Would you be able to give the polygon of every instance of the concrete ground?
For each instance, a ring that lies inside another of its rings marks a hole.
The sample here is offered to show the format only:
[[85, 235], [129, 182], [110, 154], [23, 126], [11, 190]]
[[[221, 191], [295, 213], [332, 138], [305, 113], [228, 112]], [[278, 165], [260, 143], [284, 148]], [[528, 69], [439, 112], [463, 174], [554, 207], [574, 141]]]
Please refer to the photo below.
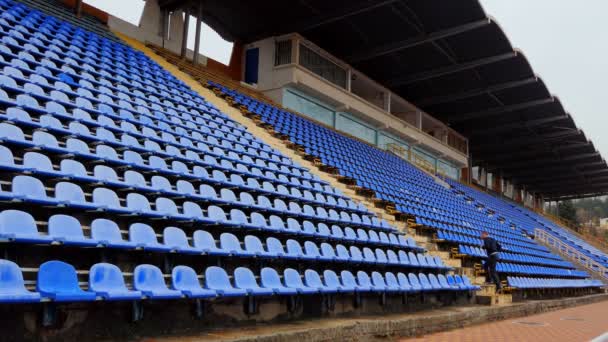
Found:
[[[422, 336], [417, 338], [403, 339], [399, 341], [449, 342], [500, 341], [569, 342], [590, 341], [608, 332], [608, 302], [602, 302], [535, 315], [474, 326]], [[608, 336], [598, 339], [608, 341]]]
[[[260, 324], [238, 327], [213, 329], [203, 333], [185, 334], [144, 338], [142, 340], [148, 342], [156, 341], [169, 342], [295, 342], [364, 341], [369, 342], [392, 341], [482, 341], [486, 342], [503, 341], [588, 341], [608, 331], [608, 324], [606, 320], [608, 308], [608, 296], [603, 294], [584, 297], [516, 303], [503, 306], [458, 306], [406, 314], [344, 318], [324, 318], [281, 323]], [[408, 340], [404, 336], [417, 336], [418, 338]]]

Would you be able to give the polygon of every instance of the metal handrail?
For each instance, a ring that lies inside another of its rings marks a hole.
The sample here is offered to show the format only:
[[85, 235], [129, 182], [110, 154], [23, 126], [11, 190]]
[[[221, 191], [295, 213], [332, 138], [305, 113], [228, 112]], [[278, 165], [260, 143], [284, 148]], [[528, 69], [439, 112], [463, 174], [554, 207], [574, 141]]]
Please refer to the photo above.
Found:
[[542, 243], [557, 252], [564, 257], [573, 261], [599, 277], [603, 282], [608, 282], [608, 268], [600, 264], [582, 253], [573, 247], [553, 235], [542, 229], [536, 228], [534, 232], [535, 241]]

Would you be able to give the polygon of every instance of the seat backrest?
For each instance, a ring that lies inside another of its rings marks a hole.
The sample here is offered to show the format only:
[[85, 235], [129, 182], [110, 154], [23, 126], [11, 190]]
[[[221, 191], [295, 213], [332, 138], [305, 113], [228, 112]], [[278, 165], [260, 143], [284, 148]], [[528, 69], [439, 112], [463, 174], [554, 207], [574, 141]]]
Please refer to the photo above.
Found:
[[270, 226], [269, 227], [276, 230], [281, 230], [285, 229], [285, 226], [284, 221], [280, 217], [275, 215], [271, 215], [269, 218], [270, 222]]
[[47, 198], [46, 190], [42, 182], [38, 179], [33, 177], [27, 176], [18, 175], [13, 178], [12, 183], [12, 192], [17, 195], [25, 195], [29, 197], [40, 198]]
[[126, 198], [126, 203], [128, 208], [132, 210], [141, 211], [151, 211], [151, 207], [149, 202], [147, 198], [141, 194], [137, 193], [129, 193]]
[[295, 255], [302, 255], [304, 254], [301, 246], [299, 242], [295, 240], [291, 239], [288, 239], [286, 243], [286, 247], [288, 254]]
[[94, 189], [92, 194], [93, 202], [99, 205], [106, 206], [113, 208], [119, 208], [121, 207], [119, 198], [115, 192], [109, 189], [103, 188]]
[[262, 268], [260, 275], [260, 282], [263, 287], [268, 288], [279, 288], [283, 287], [283, 285], [281, 281], [280, 276], [276, 270], [272, 268], [268, 267], [264, 267], [266, 268]]
[[435, 274], [430, 273], [428, 276], [429, 281], [433, 288], [440, 288], [442, 287], [438, 280], [438, 279]]
[[215, 249], [217, 248], [214, 237], [208, 232], [203, 230], [198, 230], [194, 232], [193, 237], [193, 246], [200, 249]]
[[220, 236], [220, 244], [221, 248], [228, 251], [239, 252], [243, 251], [242, 247], [240, 242], [236, 236], [230, 233], [222, 233]]
[[324, 287], [320, 276], [315, 270], [307, 269], [304, 273], [304, 282], [306, 286], [311, 287], [316, 289], [319, 288]]
[[85, 195], [83, 191], [79, 185], [68, 182], [58, 182], [55, 187], [55, 199], [61, 201], [69, 201], [81, 203], [86, 203]]
[[25, 152], [23, 159], [23, 166], [27, 168], [32, 168], [38, 170], [44, 171], [48, 171], [52, 172], [54, 169], [53, 165], [51, 161], [47, 156], [37, 152]]
[[48, 223], [48, 229], [49, 235], [55, 237], [78, 238], [84, 238], [84, 234], [80, 223], [77, 219], [71, 216], [61, 214], [57, 214], [50, 217]]
[[205, 271], [205, 282], [206, 288], [220, 290], [233, 288], [228, 275], [224, 269], [220, 267], [214, 266], [209, 266]]
[[279, 255], [284, 254], [285, 254], [285, 251], [283, 246], [281, 242], [277, 239], [273, 237], [269, 237], [266, 241], [268, 252]]
[[134, 271], [133, 278], [133, 285], [136, 290], [163, 290], [167, 288], [163, 275], [160, 269], [153, 265], [145, 264], [141, 264], [136, 267]]
[[341, 271], [340, 276], [342, 283], [344, 286], [353, 287], [357, 286], [357, 283], [354, 275], [349, 271]]
[[7, 295], [13, 293], [21, 293], [26, 291], [22, 272], [18, 265], [13, 262], [8, 260], [0, 259], [0, 293]]
[[97, 263], [92, 266], [89, 273], [89, 289], [93, 291], [108, 291], [125, 290], [127, 289], [125, 284], [123, 274], [119, 268], [115, 265], [107, 263]]
[[38, 292], [68, 292], [81, 291], [78, 282], [77, 274], [75, 268], [71, 265], [61, 261], [53, 260], [42, 264], [39, 268], [36, 287]]
[[403, 273], [399, 272], [397, 275], [397, 279], [400, 287], [406, 290], [408, 290], [412, 288], [409, 281], [408, 282], [408, 277]]
[[357, 280], [360, 286], [371, 286], [372, 284], [369, 276], [366, 272], [362, 271], [358, 271], [357, 274]]
[[304, 244], [304, 250], [306, 255], [310, 257], [316, 257], [320, 256], [319, 249], [317, 245], [314, 242], [310, 241], [305, 241]]
[[300, 288], [304, 287], [300, 274], [294, 269], [290, 268], [288, 268], [283, 271], [284, 277], [284, 281], [286, 286], [292, 288]]
[[330, 287], [336, 287], [341, 286], [341, 284], [337, 274], [332, 270], [327, 270], [323, 271], [323, 279], [325, 286]]
[[253, 273], [249, 268], [243, 267], [237, 267], [234, 272], [234, 281], [236, 288], [247, 289], [260, 288]]
[[106, 241], [115, 242], [124, 241], [118, 225], [114, 222], [110, 220], [106, 219], [99, 218], [94, 220], [91, 224], [91, 235], [93, 239], [101, 241]]
[[129, 233], [130, 241], [141, 244], [148, 245], [157, 245], [158, 243], [157, 237], [155, 232], [153, 228], [147, 224], [139, 223], [132, 223], [129, 228]]
[[409, 273], [408, 276], [409, 282], [413, 289], [416, 290], [420, 290], [422, 287], [418, 278], [414, 273]]
[[188, 248], [190, 247], [187, 236], [183, 230], [179, 228], [175, 227], [166, 227], [163, 231], [163, 243], [167, 246], [174, 248], [182, 248], [180, 247]]
[[394, 273], [390, 272], [386, 272], [385, 275], [385, 281], [388, 287], [389, 286], [394, 287], [398, 287], [400, 286], [396, 277]]
[[172, 280], [171, 285], [173, 289], [184, 291], [185, 290], [200, 290], [201, 286], [196, 273], [192, 268], [187, 266], [180, 265], [173, 268], [172, 273]]
[[264, 253], [265, 251], [263, 245], [261, 241], [258, 237], [250, 235], [246, 235], [244, 239], [245, 250], [252, 253]]
[[414, 253], [412, 252], [408, 252], [408, 259], [411, 265], [416, 266], [420, 265], [419, 264], [418, 259]]
[[35, 220], [29, 213], [20, 210], [8, 209], [0, 212], [0, 234], [31, 235], [37, 235], [39, 234]]
[[423, 273], [419, 273], [418, 276], [419, 281], [421, 286], [426, 289], [429, 289], [433, 287], [430, 282], [428, 277]]
[[212, 220], [219, 221], [226, 221], [227, 219], [226, 215], [223, 209], [219, 207], [213, 205], [208, 207], [208, 218]]

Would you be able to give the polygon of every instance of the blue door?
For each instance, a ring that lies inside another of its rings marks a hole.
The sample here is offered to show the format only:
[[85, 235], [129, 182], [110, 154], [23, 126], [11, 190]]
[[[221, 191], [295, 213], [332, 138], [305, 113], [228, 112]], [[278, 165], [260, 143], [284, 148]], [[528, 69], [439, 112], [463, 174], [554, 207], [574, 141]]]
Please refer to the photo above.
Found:
[[258, 84], [258, 78], [259, 56], [259, 48], [254, 48], [246, 50], [245, 71], [245, 82], [249, 84]]

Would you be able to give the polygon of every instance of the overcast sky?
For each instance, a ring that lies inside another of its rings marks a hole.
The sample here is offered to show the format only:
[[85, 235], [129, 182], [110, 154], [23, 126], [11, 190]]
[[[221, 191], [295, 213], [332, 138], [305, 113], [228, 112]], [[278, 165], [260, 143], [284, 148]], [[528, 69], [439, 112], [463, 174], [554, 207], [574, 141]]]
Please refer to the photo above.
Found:
[[608, 96], [608, 40], [605, 36], [608, 32], [608, 0], [480, 0], [487, 13], [495, 18], [505, 32], [513, 46], [522, 50], [536, 73], [543, 79], [550, 92], [559, 97], [566, 111], [572, 115], [576, 123], [594, 143], [595, 147], [601, 152], [603, 157], [608, 157], [608, 116], [604, 107]]
[[[480, 0], [487, 13], [495, 18], [508, 36], [513, 46], [522, 50], [528, 59], [536, 73], [542, 77], [551, 93], [559, 97], [566, 110], [573, 116], [578, 126], [583, 129], [604, 157], [608, 157], [608, 119], [604, 107], [608, 94], [608, 41], [606, 34], [608, 30], [608, 0]], [[138, 24], [144, 4], [144, 0], [86, 0], [84, 1], [132, 23]], [[229, 62], [231, 46], [205, 25], [203, 28], [201, 48], [204, 54], [225, 63]], [[188, 45], [193, 46], [193, 38]]]

